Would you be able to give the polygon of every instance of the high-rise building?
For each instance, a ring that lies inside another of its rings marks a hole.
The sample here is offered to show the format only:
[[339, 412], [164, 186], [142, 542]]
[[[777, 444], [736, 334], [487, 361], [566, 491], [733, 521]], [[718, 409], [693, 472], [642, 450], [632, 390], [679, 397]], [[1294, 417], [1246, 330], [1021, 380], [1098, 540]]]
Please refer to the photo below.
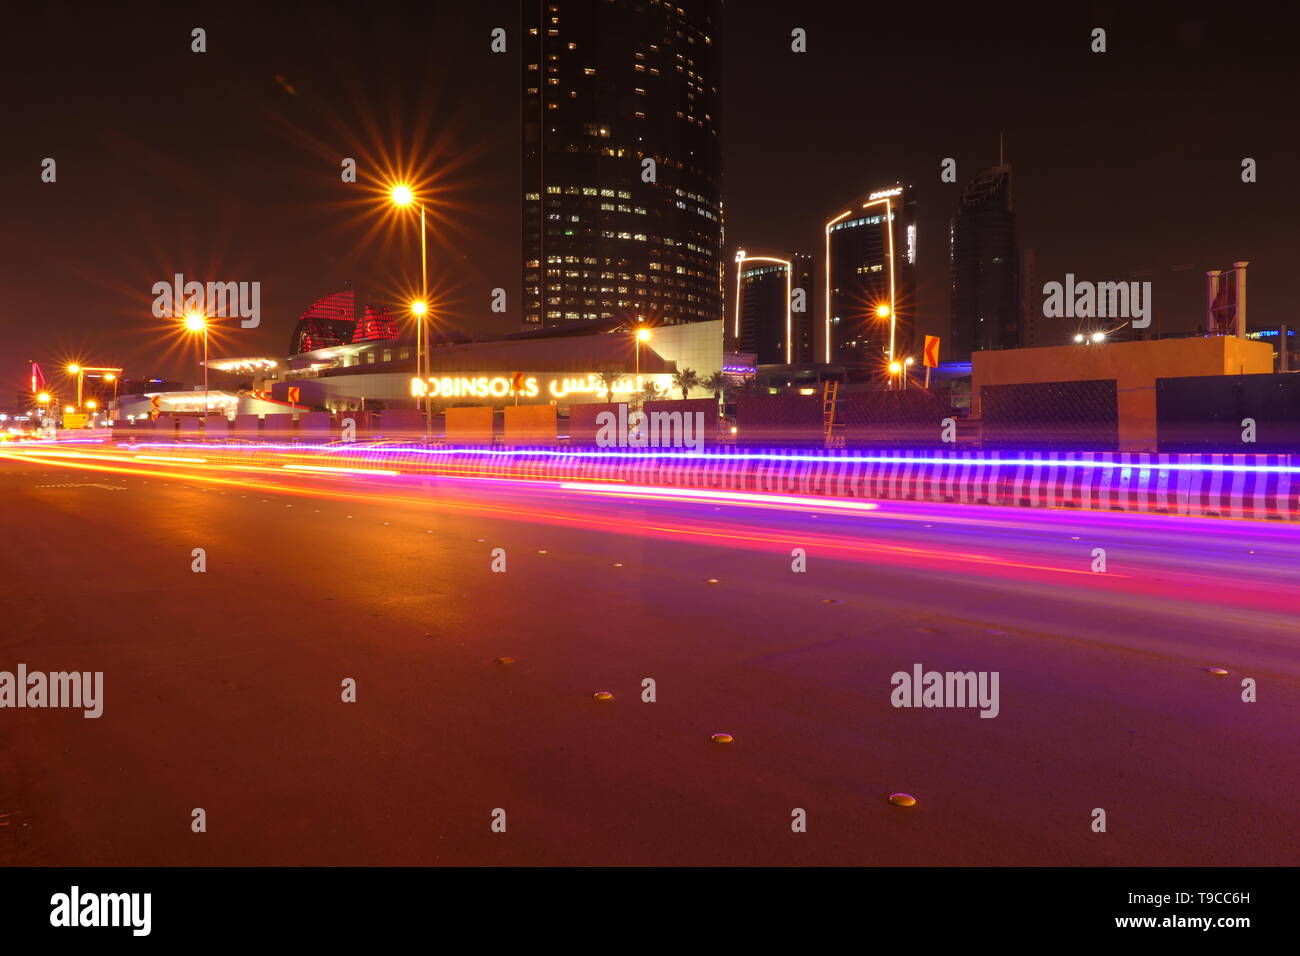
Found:
[[823, 323], [817, 359], [828, 363], [886, 365], [891, 351], [900, 358], [911, 350], [914, 324], [916, 240], [916, 206], [911, 187], [899, 184], [874, 190], [825, 224]]
[[1042, 311], [1042, 299], [1037, 279], [1036, 252], [1030, 248], [1020, 250], [1020, 346], [1028, 348], [1064, 344], [1050, 339]]
[[665, 324], [722, 319], [724, 270], [720, 146], [720, 0], [524, 0], [523, 205], [524, 319], [532, 327], [617, 318]]
[[805, 253], [795, 253], [792, 259], [794, 276], [794, 294], [795, 300], [793, 320], [795, 335], [794, 364], [810, 364], [815, 361], [814, 354], [816, 303], [816, 282], [813, 256]]
[[741, 249], [735, 257], [735, 296], [731, 330], [739, 351], [756, 355], [757, 364], [792, 364], [798, 361], [797, 351], [798, 331], [792, 306], [792, 296], [795, 279], [793, 259], [776, 256], [750, 255]]
[[1015, 217], [1012, 206], [1011, 166], [1002, 163], [979, 174], [963, 191], [960, 206], [950, 225], [951, 293], [951, 358], [956, 361], [969, 361], [973, 351], [1020, 348], [1022, 343], [1020, 268]]

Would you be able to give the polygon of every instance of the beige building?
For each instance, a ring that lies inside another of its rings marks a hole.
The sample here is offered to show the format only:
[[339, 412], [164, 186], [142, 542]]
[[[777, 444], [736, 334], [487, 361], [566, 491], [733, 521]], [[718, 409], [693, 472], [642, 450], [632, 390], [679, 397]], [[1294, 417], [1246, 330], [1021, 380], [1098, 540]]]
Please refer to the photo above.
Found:
[[972, 357], [972, 418], [981, 417], [980, 396], [982, 386], [1053, 382], [1115, 380], [1117, 390], [1120, 451], [1155, 451], [1157, 443], [1155, 382], [1160, 378], [1271, 373], [1274, 368], [1273, 347], [1268, 343], [1227, 336], [1212, 336], [1026, 349], [975, 352]]

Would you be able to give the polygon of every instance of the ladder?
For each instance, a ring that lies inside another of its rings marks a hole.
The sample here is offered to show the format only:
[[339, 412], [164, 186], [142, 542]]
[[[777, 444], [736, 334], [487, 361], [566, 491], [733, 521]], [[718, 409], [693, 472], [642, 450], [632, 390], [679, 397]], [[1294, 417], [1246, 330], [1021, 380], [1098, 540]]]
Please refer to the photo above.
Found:
[[831, 380], [823, 383], [823, 408], [824, 442], [826, 448], [844, 447], [843, 422], [837, 420], [838, 396], [838, 381]]

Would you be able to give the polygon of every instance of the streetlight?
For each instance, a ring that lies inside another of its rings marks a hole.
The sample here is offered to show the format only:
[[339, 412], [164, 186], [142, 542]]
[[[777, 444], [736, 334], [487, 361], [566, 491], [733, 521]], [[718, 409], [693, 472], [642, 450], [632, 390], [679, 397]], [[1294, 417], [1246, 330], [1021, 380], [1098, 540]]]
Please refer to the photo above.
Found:
[[652, 335], [651, 330], [647, 327], [642, 326], [637, 328], [635, 334], [635, 344], [636, 366], [637, 386], [639, 390], [640, 386], [640, 375], [639, 352], [640, 346], [642, 342], [648, 342]]
[[[427, 332], [425, 317], [427, 313], [428, 289], [427, 266], [427, 231], [425, 205], [417, 200], [410, 186], [398, 183], [390, 188], [390, 198], [393, 204], [403, 208], [415, 205], [420, 212], [421, 242], [421, 295], [419, 303], [422, 307], [418, 312], [413, 308], [418, 320], [417, 327], [417, 376], [427, 381], [428, 375], [426, 369], [428, 357], [426, 344]], [[432, 404], [428, 397], [423, 397], [425, 416], [425, 437], [427, 442], [431, 437], [431, 410]]]
[[202, 334], [203, 350], [204, 385], [204, 398], [203, 419], [205, 426], [209, 408], [208, 363], [208, 322], [204, 315], [196, 311], [191, 311], [184, 316], [184, 325], [187, 331]]
[[77, 377], [77, 407], [81, 406], [83, 397], [82, 393], [83, 389], [84, 371], [80, 365], [76, 363], [71, 363], [66, 368], [67, 373]]
[[914, 364], [914, 357], [907, 357], [904, 361], [903, 387], [904, 391], [908, 385], [908, 378], [905, 370], [908, 369]]

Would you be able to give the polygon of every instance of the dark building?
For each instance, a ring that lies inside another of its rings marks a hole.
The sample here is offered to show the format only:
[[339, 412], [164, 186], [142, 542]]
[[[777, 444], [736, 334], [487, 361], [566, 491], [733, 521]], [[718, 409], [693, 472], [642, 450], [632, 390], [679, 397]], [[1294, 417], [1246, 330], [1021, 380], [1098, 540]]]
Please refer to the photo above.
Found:
[[814, 362], [815, 318], [817, 314], [815, 270], [813, 256], [798, 252], [793, 258], [795, 309], [793, 315], [794, 336], [794, 363], [799, 364], [809, 364]]
[[898, 184], [873, 191], [825, 224], [825, 288], [824, 317], [818, 360], [827, 363], [886, 367], [890, 352], [892, 326], [894, 354], [901, 358], [912, 350], [915, 292], [916, 207], [911, 187]]
[[1023, 329], [1020, 300], [1020, 268], [1015, 219], [1012, 207], [1011, 166], [1004, 163], [981, 173], [965, 188], [957, 214], [951, 221], [950, 255], [952, 284], [951, 303], [951, 360], [968, 362], [973, 351], [1021, 348]]
[[523, 205], [524, 321], [530, 327], [615, 319], [671, 324], [723, 319], [723, 213], [720, 189], [720, 0], [524, 0]]
[[731, 329], [738, 351], [755, 354], [758, 365], [773, 364], [787, 365], [798, 361], [796, 345], [798, 335], [791, 306], [791, 298], [794, 284], [792, 261], [782, 257], [746, 254], [743, 250], [737, 253], [735, 298]]

